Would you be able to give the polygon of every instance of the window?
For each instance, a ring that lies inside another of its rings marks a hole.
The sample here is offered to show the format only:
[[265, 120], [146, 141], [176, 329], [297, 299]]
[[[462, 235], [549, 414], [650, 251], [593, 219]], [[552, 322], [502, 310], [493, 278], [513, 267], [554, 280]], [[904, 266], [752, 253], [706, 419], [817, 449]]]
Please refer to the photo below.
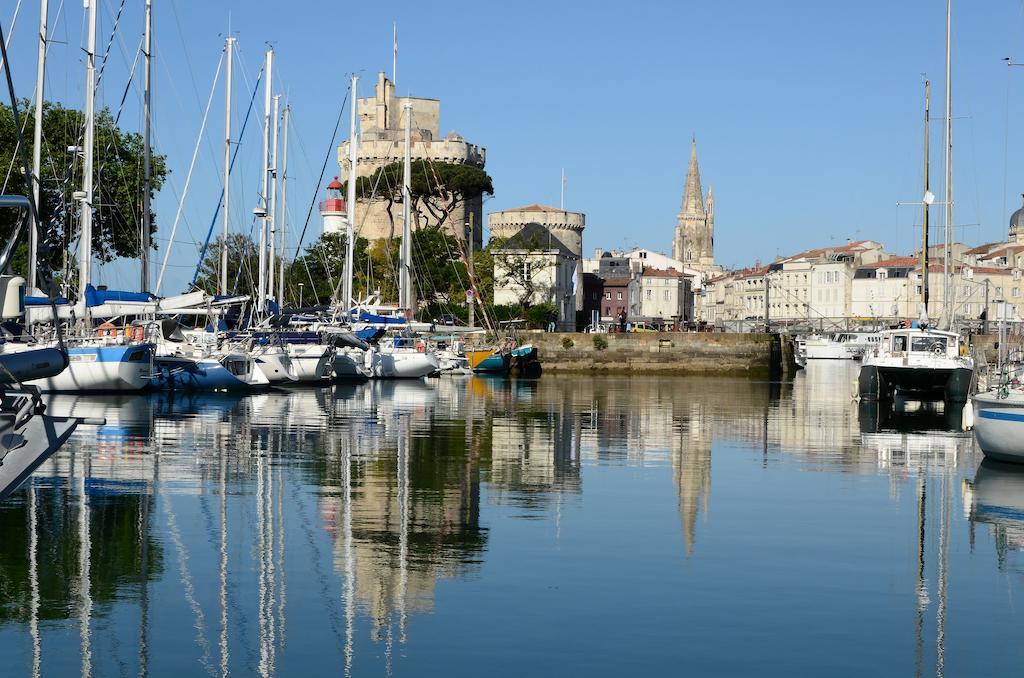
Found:
[[665, 289], [663, 293], [663, 299], [667, 301], [670, 300], [670, 290]]
[[1003, 289], [1001, 286], [995, 288], [995, 293], [996, 297], [1001, 297], [1003, 294]]
[[1012, 295], [1013, 297], [1017, 297], [1021, 296], [1021, 289], [1018, 287], [1014, 287], [1012, 290]]
[[607, 300], [611, 300], [611, 292], [606, 292], [605, 295], [605, 299]]
[[646, 291], [646, 298], [648, 301], [652, 300], [653, 295], [653, 291], [649, 289], [647, 290]]
[[942, 337], [926, 336], [921, 337], [915, 337], [912, 342], [911, 350], [917, 352], [940, 352], [945, 353], [947, 345], [946, 338]]
[[611, 308], [610, 306], [606, 306], [605, 309], [605, 316], [610, 316], [611, 314]]
[[622, 300], [622, 293], [623, 292], [619, 291], [615, 294], [617, 295], [617, 300], [620, 301]]
[[529, 282], [532, 278], [532, 262], [523, 262], [522, 275], [524, 282]]
[[877, 278], [883, 280], [888, 278], [888, 273], [887, 269], [878, 269], [877, 272]]

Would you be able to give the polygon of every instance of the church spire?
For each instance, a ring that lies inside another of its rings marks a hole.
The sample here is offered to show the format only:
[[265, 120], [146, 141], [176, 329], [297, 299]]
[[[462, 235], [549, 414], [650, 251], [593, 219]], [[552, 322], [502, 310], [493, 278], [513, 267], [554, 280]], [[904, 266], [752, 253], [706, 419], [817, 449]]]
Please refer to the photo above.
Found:
[[705, 216], [705, 211], [697, 154], [695, 138], [691, 139], [691, 154], [685, 182], [681, 210], [681, 215], [694, 216]]

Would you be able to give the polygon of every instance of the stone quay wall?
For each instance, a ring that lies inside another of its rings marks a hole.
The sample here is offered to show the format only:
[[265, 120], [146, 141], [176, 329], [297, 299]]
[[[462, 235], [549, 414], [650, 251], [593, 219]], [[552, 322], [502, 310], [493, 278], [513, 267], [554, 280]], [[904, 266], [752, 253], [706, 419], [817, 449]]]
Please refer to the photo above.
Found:
[[[620, 333], [602, 334], [529, 332], [521, 338], [537, 346], [545, 372], [606, 372], [640, 374], [710, 374], [767, 376], [784, 368], [779, 338], [768, 334], [698, 333], [667, 332], [651, 333]], [[607, 348], [599, 349], [595, 344], [595, 340], [607, 342]], [[563, 345], [564, 339], [571, 340], [572, 346]]]

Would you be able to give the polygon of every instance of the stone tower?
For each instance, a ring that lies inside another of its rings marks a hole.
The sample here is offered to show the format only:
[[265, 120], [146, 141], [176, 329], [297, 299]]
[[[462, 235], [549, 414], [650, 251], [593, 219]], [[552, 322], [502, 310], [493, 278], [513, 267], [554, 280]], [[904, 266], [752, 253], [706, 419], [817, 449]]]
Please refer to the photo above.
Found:
[[700, 270], [707, 270], [714, 267], [714, 200], [710, 186], [705, 200], [702, 190], [695, 139], [691, 146], [691, 153], [680, 211], [677, 216], [677, 221], [672, 251], [673, 257], [689, 267]]
[[1009, 227], [1009, 242], [1016, 244], [1024, 244], [1024, 205], [1011, 215]]

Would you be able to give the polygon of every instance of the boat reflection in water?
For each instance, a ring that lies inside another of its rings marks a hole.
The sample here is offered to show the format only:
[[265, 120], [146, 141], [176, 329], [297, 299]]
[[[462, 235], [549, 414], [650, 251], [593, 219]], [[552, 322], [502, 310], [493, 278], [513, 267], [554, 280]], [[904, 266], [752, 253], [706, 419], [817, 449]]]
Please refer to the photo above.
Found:
[[[759, 658], [773, 649], [760, 644], [765, 623], [805, 629], [801, 644], [810, 637], [867, 674], [880, 666], [828, 634], [803, 627], [807, 608], [834, 610], [853, 634], [869, 632], [849, 611], [871, 598], [870, 624], [885, 623], [895, 638], [883, 661], [903, 672], [946, 663], [947, 636], [962, 646], [970, 612], [957, 609], [957, 626], [947, 624], [946, 592], [967, 584], [986, 590], [988, 582], [969, 578], [952, 488], [978, 463], [971, 439], [949, 431], [921, 433], [887, 419], [882, 432], [861, 432], [849, 391], [856, 365], [813, 365], [786, 384], [752, 380], [562, 376], [532, 381], [462, 377], [415, 382], [387, 381], [251, 395], [161, 394], [145, 397], [53, 397], [47, 402], [53, 413], [106, 418], [108, 426], [72, 438], [0, 512], [5, 539], [0, 555], [0, 639], [13, 675], [194, 673], [260, 675], [441, 673], [456, 663], [477, 669], [470, 656], [499, 657], [505, 675], [522, 675], [535, 661], [560, 657], [567, 642], [615, 673], [630, 671], [635, 658], [607, 646], [611, 629], [661, 675], [689, 660], [698, 674], [747, 673], [709, 620], [731, 605], [746, 613], [728, 616], [730, 633], [747, 638]], [[555, 634], [567, 624], [589, 631], [561, 640], [549, 654], [530, 644], [535, 634]], [[864, 575], [848, 593], [829, 573], [841, 562]], [[682, 629], [703, 639], [683, 652], [670, 642]], [[998, 599], [986, 609], [1000, 612], [1012, 627], [1012, 610]], [[766, 610], [743, 603], [756, 594], [770, 596]], [[914, 564], [885, 556], [895, 542]], [[945, 413], [911, 413], [916, 421], [945, 420]], [[602, 627], [611, 608], [623, 619], [613, 629]], [[800, 673], [801, 665], [781, 659], [784, 673]], [[916, 618], [914, 631], [901, 625], [910, 613]]]
[[[1006, 570], [1011, 554], [1024, 553], [1024, 470], [1018, 464], [1009, 464], [985, 458], [981, 463], [973, 480], [963, 480], [964, 513], [973, 525], [981, 523], [990, 527], [995, 544], [998, 570]], [[1024, 573], [1024, 564], [1018, 562], [1013, 564], [1013, 570]]]

